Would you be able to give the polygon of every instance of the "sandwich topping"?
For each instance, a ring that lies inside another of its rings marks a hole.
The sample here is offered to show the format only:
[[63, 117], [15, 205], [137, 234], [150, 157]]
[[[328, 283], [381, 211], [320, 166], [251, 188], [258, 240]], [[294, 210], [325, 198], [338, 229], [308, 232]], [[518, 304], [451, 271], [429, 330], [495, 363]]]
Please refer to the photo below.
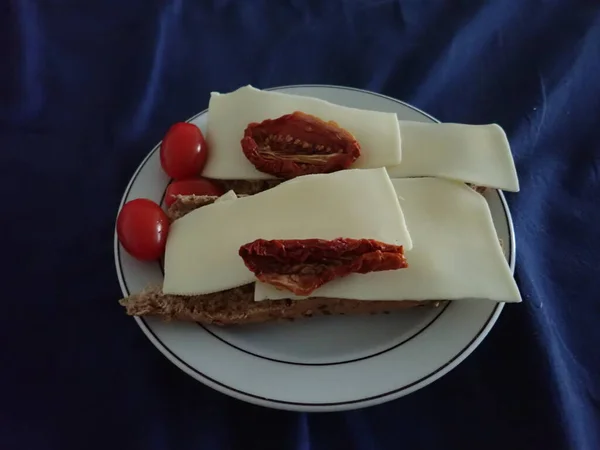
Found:
[[329, 173], [348, 168], [360, 155], [360, 145], [353, 135], [333, 121], [326, 122], [314, 116], [297, 111], [274, 119], [267, 119], [260, 123], [250, 123], [245, 130], [241, 143], [244, 154], [247, 158], [259, 171], [282, 178], [288, 179], [303, 175], [321, 173]]
[[[207, 301], [218, 297], [218, 308], [231, 323], [247, 322], [253, 310], [262, 312], [259, 321], [310, 315], [316, 305], [331, 314], [358, 311], [363, 301], [379, 301], [380, 307], [362, 307], [364, 312], [388, 311], [387, 302], [457, 300], [471, 298], [518, 302], [521, 298], [497, 235], [486, 199], [474, 193], [489, 187], [518, 191], [519, 185], [505, 132], [498, 125], [428, 124], [398, 120], [396, 114], [356, 109], [298, 95], [259, 91], [249, 86], [228, 94], [213, 93], [209, 106], [206, 138], [194, 123], [177, 123], [170, 128], [160, 146], [160, 167], [172, 179], [163, 197], [168, 217], [160, 204], [139, 197], [124, 204], [117, 218], [116, 233], [123, 250], [142, 262], [164, 259], [164, 280], [156, 295], [140, 294], [134, 314], [148, 314], [150, 301], [169, 317], [176, 307], [188, 312], [177, 316], [189, 320], [215, 321], [214, 315], [198, 316]], [[276, 303], [254, 306], [264, 300], [285, 305], [290, 316], [278, 314]], [[232, 316], [235, 300], [242, 291], [242, 307]], [[410, 253], [410, 268], [408, 268], [404, 250]], [[292, 300], [300, 300], [300, 306], [292, 306]]]
[[314, 239], [292, 240], [269, 240], [259, 239], [241, 247], [239, 253], [245, 264], [256, 276], [260, 281], [270, 284], [280, 289], [290, 291], [297, 295], [308, 296], [316, 289], [334, 279], [344, 277], [352, 273], [365, 273], [400, 269], [408, 267], [403, 251], [403, 247], [387, 244], [370, 239], [357, 239], [339, 238], [332, 240]]

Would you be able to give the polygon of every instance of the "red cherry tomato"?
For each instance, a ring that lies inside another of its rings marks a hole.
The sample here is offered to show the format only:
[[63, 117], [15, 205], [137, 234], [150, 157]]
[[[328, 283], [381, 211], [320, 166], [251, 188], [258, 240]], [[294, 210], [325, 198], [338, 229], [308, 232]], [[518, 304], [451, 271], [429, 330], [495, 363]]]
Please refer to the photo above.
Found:
[[169, 221], [163, 210], [155, 203], [147, 199], [136, 199], [126, 203], [121, 210], [117, 219], [117, 234], [120, 242], [127, 252], [137, 259], [148, 261], [160, 258], [164, 252], [169, 228]]
[[172, 182], [167, 188], [165, 196], [165, 202], [168, 207], [175, 201], [175, 195], [196, 195], [219, 196], [223, 195], [224, 191], [222, 187], [213, 181], [205, 178], [196, 178], [198, 179], [181, 180]]
[[195, 177], [200, 174], [206, 162], [207, 156], [207, 146], [203, 135], [200, 129], [196, 126], [189, 123], [181, 122], [173, 125], [166, 134], [161, 144], [160, 151], [160, 159], [162, 168], [168, 175], [176, 180]]

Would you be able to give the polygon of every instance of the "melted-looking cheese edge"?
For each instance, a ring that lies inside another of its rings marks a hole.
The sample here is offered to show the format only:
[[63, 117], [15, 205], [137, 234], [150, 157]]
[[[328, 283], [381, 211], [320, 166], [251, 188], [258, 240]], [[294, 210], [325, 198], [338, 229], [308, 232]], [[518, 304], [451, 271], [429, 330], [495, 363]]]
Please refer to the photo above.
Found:
[[384, 168], [360, 170], [347, 170], [325, 175], [312, 175], [299, 177], [255, 195], [211, 204], [193, 211], [172, 223], [166, 245], [163, 290], [165, 294], [191, 295], [217, 292], [253, 282], [255, 276], [246, 267], [238, 253], [241, 246], [257, 239], [307, 239], [311, 238], [332, 239], [340, 237], [374, 239], [391, 244], [402, 245], [408, 250], [413, 246], [397, 196], [391, 181]]
[[469, 125], [449, 123], [423, 123], [407, 121], [400, 121], [403, 151], [403, 159], [399, 165], [387, 168], [391, 178], [418, 177], [422, 176], [447, 178], [514, 192], [519, 191], [519, 184], [509, 142], [503, 129], [496, 124], [482, 125]]
[[[401, 204], [413, 242], [413, 248], [405, 253], [409, 267], [400, 270], [351, 275], [331, 282], [314, 291], [311, 296], [365, 300], [455, 300], [471, 298], [507, 302], [521, 302], [520, 293], [500, 246], [488, 205], [483, 197], [462, 183], [434, 178], [392, 180]], [[288, 298], [297, 299], [306, 298], [292, 295], [289, 291], [278, 290], [271, 285], [256, 282], [255, 300]]]
[[258, 171], [244, 155], [240, 142], [249, 123], [278, 118], [283, 115], [299, 111], [316, 116], [325, 121], [334, 121], [354, 135], [361, 147], [361, 155], [354, 164], [352, 168], [376, 168], [399, 164], [401, 160], [401, 144], [399, 127], [396, 114], [345, 107], [315, 98], [269, 91], [262, 91], [251, 86], [245, 86], [233, 92], [225, 94], [211, 93], [208, 112], [207, 142], [210, 153], [202, 176], [218, 179], [240, 179], [253, 180], [275, 178], [272, 176]]

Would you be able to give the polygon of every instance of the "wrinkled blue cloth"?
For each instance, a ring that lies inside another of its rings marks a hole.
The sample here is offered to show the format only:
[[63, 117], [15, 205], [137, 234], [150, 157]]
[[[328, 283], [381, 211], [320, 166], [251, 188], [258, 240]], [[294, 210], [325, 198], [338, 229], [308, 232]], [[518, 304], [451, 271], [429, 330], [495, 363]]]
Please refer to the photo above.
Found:
[[[4, 196], [1, 220], [4, 256], [0, 321], [0, 449], [324, 449], [600, 449], [600, 229], [600, 8], [593, 1], [490, 1], [284, 0], [280, 1], [188, 0], [6, 0], [0, 4], [0, 167]], [[261, 88], [306, 82], [362, 87], [404, 100], [445, 121], [479, 124], [497, 122], [509, 133], [523, 190], [507, 197], [514, 215], [518, 250], [516, 274], [525, 302], [507, 307], [487, 339], [464, 363], [430, 387], [387, 404], [352, 412], [321, 414], [287, 413], [249, 405], [217, 393], [181, 372], [160, 354], [116, 302], [121, 295], [114, 269], [112, 244], [115, 215], [125, 187], [138, 164], [173, 122], [184, 120], [206, 107], [210, 90], [228, 91], [249, 83]]]

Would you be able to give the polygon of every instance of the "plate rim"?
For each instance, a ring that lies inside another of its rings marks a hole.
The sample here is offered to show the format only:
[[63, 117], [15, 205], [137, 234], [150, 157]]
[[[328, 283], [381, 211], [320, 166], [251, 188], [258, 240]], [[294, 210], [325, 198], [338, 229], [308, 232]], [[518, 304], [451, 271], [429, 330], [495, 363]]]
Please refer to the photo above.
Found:
[[[222, 393], [253, 404], [279, 409], [310, 412], [346, 410], [371, 406], [393, 400], [416, 391], [432, 383], [451, 371], [467, 358], [479, 345], [494, 326], [504, 307], [504, 302], [499, 302], [493, 309], [479, 331], [459, 353], [432, 372], [411, 383], [388, 392], [360, 399], [326, 403], [310, 403], [281, 400], [245, 392], [224, 384], [199, 371], [180, 358], [154, 334], [144, 317], [133, 316], [135, 321], [149, 340], [168, 360], [194, 379]], [[438, 119], [416, 107], [405, 102], [389, 96], [368, 90], [344, 86], [323, 84], [298, 84], [273, 87], [262, 90], [275, 91], [293, 88], [322, 88], [343, 90], [369, 94], [389, 100], [419, 113], [436, 123], [441, 123]], [[505, 195], [501, 190], [494, 189], [502, 205], [510, 239], [508, 260], [510, 270], [514, 277], [516, 255], [516, 240], [513, 220]], [[120, 247], [116, 231], [116, 216], [113, 244], [115, 267], [122, 295], [130, 295], [123, 273], [120, 260]], [[160, 147], [162, 140], [154, 146], [137, 167], [125, 189], [117, 211], [117, 216], [122, 208], [137, 177], [148, 161]], [[207, 108], [185, 120], [190, 122], [209, 112]]]

